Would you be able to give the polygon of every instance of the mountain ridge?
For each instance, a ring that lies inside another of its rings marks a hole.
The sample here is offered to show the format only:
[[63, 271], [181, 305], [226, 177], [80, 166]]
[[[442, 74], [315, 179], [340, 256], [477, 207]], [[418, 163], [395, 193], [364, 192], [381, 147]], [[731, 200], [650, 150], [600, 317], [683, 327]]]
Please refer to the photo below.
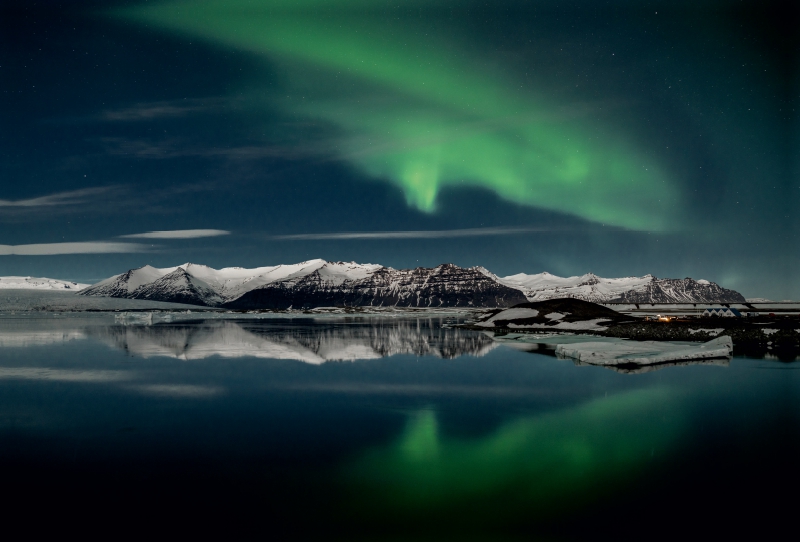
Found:
[[559, 277], [545, 272], [533, 275], [517, 274], [501, 278], [481, 266], [463, 268], [448, 262], [432, 268], [396, 269], [380, 265], [315, 259], [293, 264], [252, 268], [231, 267], [217, 270], [207, 266], [190, 263], [159, 269], [149, 266], [132, 269], [99, 282], [81, 291], [79, 295], [113, 297], [184, 303], [241, 310], [264, 309], [303, 309], [326, 306], [470, 307], [508, 307], [521, 303], [570, 297], [598, 303], [745, 302], [741, 294], [705, 280], [683, 279], [660, 279], [652, 275], [606, 279], [590, 273], [573, 277]]

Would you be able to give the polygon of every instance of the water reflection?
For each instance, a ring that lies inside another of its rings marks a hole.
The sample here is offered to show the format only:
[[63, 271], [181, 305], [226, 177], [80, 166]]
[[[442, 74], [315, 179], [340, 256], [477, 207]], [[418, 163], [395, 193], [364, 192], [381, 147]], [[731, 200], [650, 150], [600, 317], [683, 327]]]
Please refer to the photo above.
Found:
[[486, 436], [469, 439], [443, 435], [439, 429], [435, 410], [423, 410], [411, 416], [405, 431], [392, 443], [370, 450], [342, 471], [342, 483], [355, 488], [352, 493], [364, 499], [348, 505], [360, 512], [395, 520], [415, 522], [452, 515], [471, 524], [497, 523], [505, 517], [510, 521], [524, 509], [525, 520], [569, 513], [577, 507], [618, 491], [640, 474], [641, 470], [680, 447], [687, 423], [686, 401], [664, 387], [619, 394], [539, 416], [524, 416], [511, 420]]
[[[616, 366], [610, 365], [601, 367], [620, 373], [627, 374], [642, 374], [656, 371], [672, 367], [680, 367], [701, 365], [723, 367], [728, 367], [730, 364], [730, 359], [721, 358], [721, 359], [694, 360], [670, 362], [664, 362], [651, 365], [620, 365]], [[577, 366], [595, 367], [597, 366], [575, 360], [571, 360]]]
[[[596, 367], [580, 367], [546, 354], [549, 343], [497, 342], [483, 333], [442, 326], [443, 319], [209, 319], [186, 322], [115, 322], [112, 315], [94, 317], [0, 321], [3, 343], [22, 347], [0, 349], [0, 460], [9, 473], [4, 487], [21, 507], [67, 487], [58, 505], [80, 519], [88, 508], [123, 525], [142, 502], [151, 510], [175, 511], [175, 503], [185, 503], [201, 517], [227, 517], [242, 510], [281, 538], [359, 539], [352, 533], [407, 535], [407, 539], [501, 539], [503, 534], [522, 533], [521, 539], [594, 539], [623, 531], [617, 539], [640, 539], [642, 533], [652, 534], [655, 517], [682, 537], [692, 524], [707, 522], [716, 534], [731, 502], [752, 506], [756, 496], [777, 495], [795, 479], [798, 371], [753, 369], [792, 369], [769, 361], [735, 358], [728, 369], [687, 367], [630, 377]], [[74, 499], [73, 488], [85, 488], [87, 499]], [[365, 363], [322, 363], [328, 360], [373, 360]], [[315, 363], [269, 362], [268, 357]]]
[[0, 331], [0, 348], [22, 348], [32, 346], [38, 346], [50, 344], [54, 344], [77, 340], [86, 339], [86, 334], [81, 330], [74, 329], [70, 330], [56, 329], [58, 330], [31, 330], [9, 331]]
[[382, 358], [399, 354], [409, 354], [450, 359], [464, 355], [483, 356], [498, 345], [488, 336], [457, 328], [443, 328], [438, 320], [412, 320], [387, 320], [359, 323], [315, 322], [288, 323], [282, 322], [211, 320], [191, 323], [147, 325], [118, 325], [93, 328], [88, 331], [92, 337], [138, 357], [163, 356], [186, 360], [203, 359], [214, 356], [229, 358], [249, 357], [296, 360], [312, 364], [319, 364], [329, 361], [347, 361]]

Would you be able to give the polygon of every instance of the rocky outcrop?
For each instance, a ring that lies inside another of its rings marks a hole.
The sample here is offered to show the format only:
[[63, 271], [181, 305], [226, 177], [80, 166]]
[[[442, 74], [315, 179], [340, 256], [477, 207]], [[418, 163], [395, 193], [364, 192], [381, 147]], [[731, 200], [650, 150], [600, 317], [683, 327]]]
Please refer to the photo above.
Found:
[[707, 281], [698, 281], [688, 278], [682, 279], [660, 279], [654, 278], [653, 281], [637, 289], [626, 292], [607, 302], [616, 303], [694, 303], [700, 302], [707, 303], [742, 303], [746, 301], [743, 295], [733, 290], [723, 288], [715, 283]]

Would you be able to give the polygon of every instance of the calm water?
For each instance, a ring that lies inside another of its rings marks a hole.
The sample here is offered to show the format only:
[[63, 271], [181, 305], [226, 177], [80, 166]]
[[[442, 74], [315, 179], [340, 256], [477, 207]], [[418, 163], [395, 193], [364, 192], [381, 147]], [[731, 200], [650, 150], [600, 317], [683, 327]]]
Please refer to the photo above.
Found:
[[227, 534], [258, 533], [260, 538], [295, 538], [425, 540], [572, 540], [666, 538], [741, 534], [747, 528], [764, 535], [789, 521], [797, 500], [800, 364], [735, 357], [728, 366], [705, 365], [670, 367], [643, 374], [622, 374], [500, 344], [483, 334], [445, 327], [446, 319], [201, 320], [178, 322], [115, 322], [111, 316], [87, 317], [0, 318], [0, 458], [3, 466], [4, 516], [90, 530], [110, 519], [116, 532], [157, 529], [182, 534], [223, 529]]

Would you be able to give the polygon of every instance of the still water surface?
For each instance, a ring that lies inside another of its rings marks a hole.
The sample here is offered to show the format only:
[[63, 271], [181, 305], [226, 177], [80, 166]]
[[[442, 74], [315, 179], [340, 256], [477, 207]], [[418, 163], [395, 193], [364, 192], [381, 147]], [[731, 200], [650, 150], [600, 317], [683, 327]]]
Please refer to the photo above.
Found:
[[360, 318], [205, 320], [154, 323], [120, 322], [101, 314], [93, 317], [0, 318], [0, 448], [5, 494], [14, 496], [4, 515], [46, 517], [60, 525], [86, 528], [108, 518], [130, 531], [156, 524], [185, 533], [223, 528], [228, 533], [257, 531], [267, 538], [322, 536], [330, 539], [501, 540], [672, 539], [676, 536], [741, 534], [745, 528], [764, 535], [789, 521], [796, 498], [800, 376], [798, 364], [736, 357], [727, 365], [678, 366], [641, 374], [624, 374], [498, 343], [485, 334], [449, 327], [454, 318]]

